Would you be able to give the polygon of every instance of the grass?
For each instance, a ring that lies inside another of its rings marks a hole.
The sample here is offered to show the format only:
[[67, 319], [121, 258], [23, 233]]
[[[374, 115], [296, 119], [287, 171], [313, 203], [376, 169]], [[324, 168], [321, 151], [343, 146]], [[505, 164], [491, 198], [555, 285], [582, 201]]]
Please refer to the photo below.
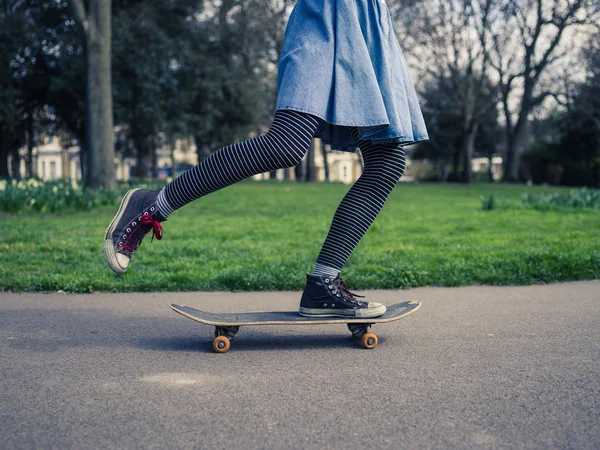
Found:
[[[244, 181], [204, 197], [174, 213], [164, 225], [165, 235], [162, 241], [145, 239], [125, 275], [113, 274], [103, 259], [102, 241], [105, 230], [117, 209], [117, 204], [89, 211], [51, 214], [0, 212], [0, 290], [33, 291], [98, 292], [212, 290], [301, 290], [305, 283], [305, 272], [312, 270], [336, 208], [350, 186], [341, 184], [304, 184]], [[508, 198], [519, 199], [523, 193], [561, 192], [562, 189], [518, 186], [401, 184], [392, 193], [376, 220], [352, 254], [342, 273], [350, 289], [405, 288], [428, 285], [455, 286], [476, 284], [513, 285], [600, 278], [600, 210], [568, 208], [546, 211], [531, 209], [482, 209], [481, 199], [496, 191]]]

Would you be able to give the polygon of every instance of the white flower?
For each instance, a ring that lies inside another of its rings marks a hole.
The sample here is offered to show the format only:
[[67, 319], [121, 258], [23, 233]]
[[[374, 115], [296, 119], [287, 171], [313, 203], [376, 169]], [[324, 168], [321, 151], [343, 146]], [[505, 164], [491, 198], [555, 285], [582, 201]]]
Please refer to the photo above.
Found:
[[0, 180], [0, 191], [2, 191], [6, 190], [7, 182], [4, 180]]
[[56, 193], [58, 192], [58, 188], [57, 186], [53, 186], [52, 191], [54, 192], [52, 193]]

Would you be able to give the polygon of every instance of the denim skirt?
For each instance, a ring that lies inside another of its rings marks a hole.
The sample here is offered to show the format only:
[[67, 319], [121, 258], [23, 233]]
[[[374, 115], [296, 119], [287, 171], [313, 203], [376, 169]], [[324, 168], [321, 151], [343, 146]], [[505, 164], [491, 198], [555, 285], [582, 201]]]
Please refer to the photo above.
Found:
[[358, 146], [350, 132], [350, 127], [357, 127], [359, 139], [384, 143], [397, 142], [405, 145], [427, 140], [428, 136], [414, 86], [410, 78], [408, 68], [392, 26], [389, 10], [384, 0], [298, 0], [291, 13], [285, 30], [284, 41], [278, 65], [278, 90], [275, 110], [290, 109], [309, 113], [319, 118], [320, 125], [315, 135], [334, 150], [355, 152]]

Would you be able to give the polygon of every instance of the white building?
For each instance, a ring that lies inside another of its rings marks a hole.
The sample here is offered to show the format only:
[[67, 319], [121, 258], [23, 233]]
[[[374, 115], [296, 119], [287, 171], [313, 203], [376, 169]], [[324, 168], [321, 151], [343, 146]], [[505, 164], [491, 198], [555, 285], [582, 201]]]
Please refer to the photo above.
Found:
[[[61, 178], [82, 179], [80, 162], [79, 147], [62, 145], [58, 137], [45, 137], [42, 144], [33, 148], [33, 165], [35, 173], [43, 180], [53, 180]], [[195, 146], [192, 139], [179, 139], [172, 150], [166, 146], [157, 149], [157, 176], [162, 179], [172, 175], [171, 170], [174, 161], [176, 165], [182, 165], [186, 168], [197, 164], [198, 159]], [[355, 153], [336, 151], [328, 151], [329, 181], [340, 181], [346, 183], [352, 183], [361, 175], [360, 155]], [[136, 159], [132, 157], [122, 157], [116, 156], [115, 161], [116, 178], [120, 180], [130, 180], [136, 164]], [[321, 139], [315, 137], [315, 163], [318, 181], [325, 181], [325, 172]], [[25, 158], [27, 153], [27, 148], [22, 148], [20, 170], [22, 178], [26, 176]], [[251, 177], [258, 180], [270, 178], [267, 172]], [[277, 174], [278, 179], [284, 179], [284, 169], [278, 169]], [[294, 172], [292, 168], [290, 179], [294, 179]]]
[[[35, 174], [44, 180], [53, 180], [61, 178], [82, 179], [80, 161], [79, 146], [62, 145], [58, 137], [44, 137], [41, 145], [33, 148], [33, 167]], [[166, 178], [172, 176], [172, 166], [174, 162], [178, 169], [174, 175], [178, 175], [189, 167], [196, 165], [198, 161], [196, 148], [192, 138], [176, 140], [174, 149], [165, 146], [157, 149], [156, 161], [157, 173], [157, 178]], [[328, 149], [327, 158], [329, 169], [329, 180], [350, 184], [357, 180], [362, 172], [359, 153], [332, 151]], [[120, 180], [129, 180], [132, 176], [137, 160], [133, 157], [125, 157], [115, 156], [116, 177]], [[315, 166], [319, 183], [325, 180], [325, 171], [322, 148], [324, 144], [320, 138], [314, 138]], [[471, 160], [473, 172], [488, 172], [489, 159], [485, 157], [478, 157]], [[502, 157], [492, 157], [492, 172], [495, 180], [500, 179], [502, 174]], [[19, 151], [21, 155], [20, 170], [21, 177], [25, 177], [26, 171], [25, 158], [27, 154], [27, 148], [23, 148]], [[407, 169], [400, 181], [405, 182], [413, 181], [410, 158], [406, 160]], [[277, 170], [277, 179], [283, 179], [285, 170], [289, 170], [289, 179], [295, 180], [294, 168]], [[269, 179], [269, 171], [251, 177], [256, 180]], [[9, 156], [9, 168], [12, 167]], [[251, 132], [250, 137], [255, 134]]]
[[[43, 143], [32, 150], [34, 173], [43, 180], [55, 180], [61, 178], [82, 179], [79, 146], [68, 146], [61, 143], [58, 137], [49, 136], [43, 138]], [[174, 160], [176, 165], [184, 164], [189, 167], [197, 164], [197, 155], [194, 147], [185, 140], [177, 140], [175, 147], [172, 151], [165, 146], [157, 150], [157, 166], [161, 178], [166, 178], [169, 174]], [[123, 157], [115, 156], [115, 167], [117, 179], [122, 180], [129, 180], [136, 163], [136, 159], [132, 157]], [[26, 168], [25, 159], [27, 155], [27, 148], [23, 148], [19, 150], [21, 155], [20, 168], [20, 174], [23, 179], [26, 175]], [[9, 168], [11, 162], [9, 156]]]
[[[360, 157], [358, 153], [335, 151], [328, 150], [327, 158], [329, 170], [329, 181], [340, 181], [348, 184], [353, 182], [359, 177], [362, 172], [360, 164]], [[323, 144], [321, 138], [314, 138], [315, 166], [317, 173], [317, 181], [321, 182], [325, 180], [325, 169], [322, 148]], [[285, 170], [289, 170], [291, 180], [295, 180], [295, 173], [293, 168], [277, 169], [276, 178], [280, 180], [284, 179]], [[258, 180], [265, 179], [269, 179], [270, 175], [269, 172], [253, 175], [252, 178]]]
[[[487, 172], [489, 168], [490, 163], [488, 157], [478, 157], [476, 158], [472, 158], [471, 163], [473, 173], [474, 172]], [[502, 165], [503, 161], [502, 157], [496, 156], [498, 157], [492, 157], [492, 172], [494, 180], [499, 180], [502, 175]]]

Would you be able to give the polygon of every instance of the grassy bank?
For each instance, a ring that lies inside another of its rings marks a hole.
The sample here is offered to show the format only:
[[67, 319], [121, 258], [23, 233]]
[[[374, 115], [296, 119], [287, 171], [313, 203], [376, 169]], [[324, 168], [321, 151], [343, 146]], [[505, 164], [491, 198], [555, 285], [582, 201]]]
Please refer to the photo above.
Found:
[[[303, 289], [306, 271], [311, 271], [338, 204], [350, 187], [342, 184], [323, 185], [259, 183], [246, 181], [201, 198], [173, 214], [164, 225], [166, 237], [161, 241], [145, 239], [126, 274], [117, 276], [104, 263], [102, 245], [104, 232], [118, 206], [107, 206], [89, 211], [51, 214], [0, 212], [0, 289], [17, 291], [62, 290], [66, 292], [200, 290], [296, 290]], [[351, 290], [378, 288], [403, 288], [427, 285], [454, 286], [474, 284], [519, 284], [600, 278], [600, 211], [596, 209], [562, 209], [546, 211], [525, 208], [482, 210], [481, 197], [497, 191], [507, 198], [519, 199], [523, 192], [535, 193], [561, 190], [518, 186], [405, 185], [401, 183], [393, 192], [373, 225], [355, 250], [341, 274]]]

